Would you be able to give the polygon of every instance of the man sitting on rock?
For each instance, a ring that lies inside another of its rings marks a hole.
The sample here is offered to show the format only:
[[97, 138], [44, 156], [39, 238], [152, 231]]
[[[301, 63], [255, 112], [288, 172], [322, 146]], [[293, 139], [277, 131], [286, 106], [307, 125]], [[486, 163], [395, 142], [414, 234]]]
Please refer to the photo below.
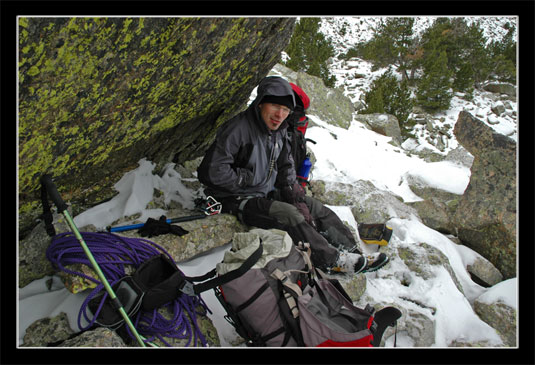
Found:
[[[279, 77], [271, 76], [263, 79], [258, 86], [256, 98], [247, 109], [230, 119], [218, 130], [216, 139], [207, 151], [197, 171], [200, 182], [206, 186], [205, 193], [222, 202], [223, 212], [236, 215], [244, 224], [266, 229], [275, 228], [287, 231], [295, 243], [300, 241], [310, 243], [312, 253], [311, 258], [315, 266], [326, 270], [354, 273], [375, 271], [385, 265], [389, 259], [383, 252], [366, 258], [359, 250], [353, 234], [341, 221], [335, 213], [313, 198], [305, 195], [305, 191], [297, 181], [295, 169], [287, 134], [288, 118], [298, 103], [302, 103], [301, 99], [295, 96], [291, 86], [287, 81]], [[279, 201], [274, 196], [280, 197]]]

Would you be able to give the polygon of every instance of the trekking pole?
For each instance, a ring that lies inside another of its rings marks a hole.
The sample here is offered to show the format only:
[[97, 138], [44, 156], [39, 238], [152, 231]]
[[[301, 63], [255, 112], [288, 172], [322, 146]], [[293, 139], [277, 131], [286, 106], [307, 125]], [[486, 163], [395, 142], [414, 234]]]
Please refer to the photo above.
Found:
[[[194, 215], [190, 216], [167, 219], [166, 223], [170, 224], [191, 221], [199, 219], [203, 219], [209, 216], [219, 214], [221, 211], [222, 207], [221, 203], [217, 201], [212, 197], [208, 196], [206, 200], [206, 208], [198, 208], [205, 213], [204, 214]], [[106, 230], [109, 232], [120, 232], [142, 228], [146, 223], [140, 223], [138, 224], [128, 225], [112, 227], [107, 225]]]
[[142, 347], [146, 347], [144, 339], [137, 331], [127, 314], [122, 304], [109, 283], [100, 267], [96, 261], [76, 226], [67, 209], [68, 207], [61, 197], [57, 190], [56, 186], [53, 182], [49, 174], [46, 174], [41, 177], [41, 182], [44, 184], [49, 195], [52, 200], [63, 215], [72, 231], [78, 240], [85, 254], [91, 263], [95, 271], [99, 277], [110, 297], [113, 304], [118, 310], [122, 316], [138, 342]]

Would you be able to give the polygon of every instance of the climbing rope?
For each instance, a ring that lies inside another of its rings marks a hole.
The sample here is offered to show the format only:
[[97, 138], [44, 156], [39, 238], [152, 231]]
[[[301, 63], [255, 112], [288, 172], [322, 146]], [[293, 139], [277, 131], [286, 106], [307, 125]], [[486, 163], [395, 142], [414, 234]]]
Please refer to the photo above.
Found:
[[[207, 342], [197, 323], [197, 315], [206, 315], [208, 308], [200, 296], [185, 295], [180, 295], [173, 301], [164, 305], [172, 315], [170, 319], [165, 317], [156, 309], [149, 311], [139, 310], [133, 319], [135, 328], [150, 342], [157, 338], [161, 340], [166, 346], [172, 346], [163, 338], [188, 339], [186, 347], [190, 346], [193, 336], [193, 344], [197, 345], [199, 340], [202, 346], [206, 346]], [[80, 232], [83, 238], [110, 284], [112, 286], [127, 275], [126, 270], [127, 265], [131, 265], [136, 268], [153, 256], [163, 253], [174, 261], [168, 252], [162, 247], [151, 241], [141, 238], [129, 238], [106, 232]], [[103, 290], [105, 286], [98, 280], [81, 272], [66, 268], [70, 265], [77, 264], [91, 265], [77, 239], [70, 231], [54, 236], [46, 254], [47, 259], [61, 271], [87, 279], [97, 284], [82, 304], [78, 316], [78, 326], [82, 332], [93, 327], [103, 305], [108, 295], [105, 291], [94, 315], [90, 318], [87, 312], [89, 302]], [[131, 338], [135, 338], [129, 328], [125, 326], [128, 334]], [[85, 326], [82, 325], [82, 317], [89, 323]], [[188, 320], [188, 316], [193, 324], [193, 328]]]

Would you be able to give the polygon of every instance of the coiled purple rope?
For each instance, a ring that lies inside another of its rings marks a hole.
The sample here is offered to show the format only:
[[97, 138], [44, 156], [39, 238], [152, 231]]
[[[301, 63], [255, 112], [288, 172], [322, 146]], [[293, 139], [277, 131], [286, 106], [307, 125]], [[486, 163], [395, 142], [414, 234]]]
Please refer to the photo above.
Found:
[[[157, 309], [150, 311], [139, 310], [133, 319], [134, 325], [141, 335], [151, 342], [156, 338], [160, 339], [166, 346], [171, 346], [164, 338], [188, 339], [186, 347], [191, 344], [192, 336], [196, 346], [199, 340], [202, 346], [206, 346], [207, 342], [197, 323], [197, 315], [205, 315], [210, 311], [200, 296], [192, 297], [184, 294], [179, 296], [173, 301], [164, 305], [173, 315], [171, 319], [167, 319], [159, 313]], [[81, 232], [82, 237], [112, 287], [117, 282], [126, 275], [125, 266], [130, 264], [136, 268], [151, 257], [164, 253], [174, 262], [169, 253], [162, 247], [151, 241], [141, 238], [129, 238], [106, 232]], [[88, 302], [103, 290], [104, 286], [100, 281], [81, 272], [70, 270], [66, 266], [74, 264], [82, 264], [92, 267], [77, 239], [71, 231], [54, 236], [50, 245], [46, 252], [47, 259], [61, 271], [87, 279], [97, 284], [82, 304], [78, 317], [78, 327], [83, 331], [92, 327], [108, 295], [105, 291], [93, 318], [89, 318], [87, 312]], [[89, 324], [84, 327], [81, 323], [82, 315]], [[129, 328], [125, 326], [130, 338], [135, 339]], [[191, 319], [194, 329], [189, 322], [187, 316]], [[196, 310], [200, 306], [200, 313]]]

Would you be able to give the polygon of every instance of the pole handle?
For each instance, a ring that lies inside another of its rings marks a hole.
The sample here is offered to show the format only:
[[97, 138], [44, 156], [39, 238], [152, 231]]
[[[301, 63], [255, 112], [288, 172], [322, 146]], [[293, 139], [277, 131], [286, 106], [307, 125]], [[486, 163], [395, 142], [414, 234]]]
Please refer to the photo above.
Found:
[[58, 209], [59, 212], [63, 212], [63, 211], [67, 210], [68, 206], [67, 205], [63, 200], [57, 189], [56, 185], [55, 184], [52, 180], [52, 178], [50, 174], [45, 174], [41, 177], [41, 181], [45, 186], [49, 196], [52, 200]]

